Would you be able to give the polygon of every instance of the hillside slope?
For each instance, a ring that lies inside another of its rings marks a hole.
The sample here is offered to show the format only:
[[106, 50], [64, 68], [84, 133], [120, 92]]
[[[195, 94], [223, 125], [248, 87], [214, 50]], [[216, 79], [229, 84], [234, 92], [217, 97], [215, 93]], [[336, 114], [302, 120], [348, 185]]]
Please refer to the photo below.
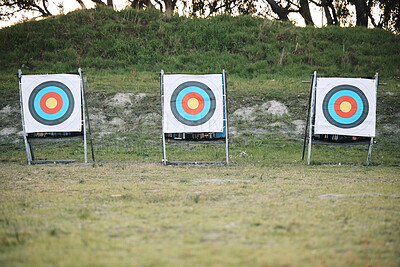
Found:
[[41, 21], [24, 23], [0, 30], [0, 70], [9, 72], [19, 68], [35, 71], [74, 71], [78, 66], [85, 68], [107, 69], [111, 68], [128, 69], [134, 68], [138, 71], [158, 71], [162, 68], [172, 72], [215, 72], [225, 68], [232, 74], [236, 74], [248, 78], [254, 75], [268, 73], [272, 74], [279, 73], [297, 76], [308, 75], [315, 69], [323, 75], [373, 75], [379, 71], [383, 77], [399, 76], [400, 46], [400, 39], [391, 33], [377, 29], [328, 27], [320, 29], [312, 28], [300, 28], [292, 25], [246, 16], [233, 17], [227, 16], [219, 16], [206, 19], [188, 18], [175, 16], [167, 22], [157, 10], [138, 11], [130, 9], [118, 12], [102, 7], [95, 9], [75, 11], [67, 15], [58, 16]]

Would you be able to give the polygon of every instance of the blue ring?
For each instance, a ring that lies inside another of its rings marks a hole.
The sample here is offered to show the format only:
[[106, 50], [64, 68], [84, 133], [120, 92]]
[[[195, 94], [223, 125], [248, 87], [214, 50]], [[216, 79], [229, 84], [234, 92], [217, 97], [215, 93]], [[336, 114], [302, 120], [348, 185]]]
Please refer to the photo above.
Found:
[[[362, 100], [358, 94], [353, 91], [347, 90], [342, 90], [333, 94], [328, 103], [328, 109], [329, 113], [334, 120], [340, 123], [345, 124], [349, 124], [353, 123], [358, 120], [361, 116], [364, 108]], [[334, 105], [338, 98], [342, 97], [343, 96], [348, 96], [352, 98], [356, 101], [357, 107], [356, 113], [352, 116], [348, 118], [344, 118], [339, 116], [336, 112], [334, 108]]]
[[[334, 126], [345, 129], [353, 128], [358, 126], [362, 124], [367, 117], [369, 112], [369, 105], [368, 100], [362, 90], [352, 85], [343, 84], [335, 87], [329, 90], [324, 97], [322, 104], [322, 108], [323, 114], [327, 121]], [[342, 96], [350, 96], [356, 101], [357, 105], [357, 111], [352, 117], [348, 118], [343, 118], [337, 115], [334, 109], [334, 104], [337, 99]]]
[[[40, 123], [44, 125], [51, 126], [57, 125], [67, 120], [71, 115], [74, 110], [75, 106], [74, 96], [69, 88], [64, 84], [60, 82], [56, 81], [47, 81], [40, 84], [33, 89], [29, 96], [28, 103], [28, 108], [30, 113], [35, 120]], [[52, 114], [48, 114], [43, 111], [40, 106], [40, 101], [44, 95], [49, 92], [54, 92], [59, 94], [63, 100], [63, 105], [59, 112]]]
[[[210, 99], [208, 95], [205, 91], [200, 88], [196, 86], [190, 86], [185, 88], [178, 94], [178, 95], [176, 99], [176, 107], [178, 112], [183, 118], [188, 120], [195, 121], [200, 119], [204, 117], [209, 111], [211, 106], [210, 103]], [[187, 113], [183, 108], [183, 98], [188, 94], [193, 92], [200, 94], [203, 97], [204, 101], [204, 106], [203, 110], [199, 113], [194, 115]]]
[[[67, 111], [68, 110], [69, 102], [67, 94], [61, 89], [59, 87], [53, 86], [48, 86], [39, 91], [37, 95], [35, 96], [34, 101], [34, 108], [38, 115], [44, 119], [49, 120], [53, 120], [58, 119], [64, 115]], [[57, 113], [51, 114], [44, 112], [40, 106], [40, 102], [43, 96], [49, 92], [53, 92], [58, 94], [62, 97], [63, 104], [61, 108]]]
[[[171, 111], [174, 117], [180, 122], [185, 125], [190, 126], [196, 126], [201, 125], [205, 123], [210, 120], [214, 113], [216, 109], [216, 100], [215, 96], [213, 92], [206, 84], [196, 81], [188, 81], [184, 82], [176, 87], [173, 92], [170, 99], [170, 105]], [[204, 98], [205, 104], [203, 110], [199, 114], [193, 115], [187, 113], [183, 110], [182, 103], [183, 97], [190, 92], [195, 92], [200, 94]], [[184, 92], [181, 94], [182, 90]]]

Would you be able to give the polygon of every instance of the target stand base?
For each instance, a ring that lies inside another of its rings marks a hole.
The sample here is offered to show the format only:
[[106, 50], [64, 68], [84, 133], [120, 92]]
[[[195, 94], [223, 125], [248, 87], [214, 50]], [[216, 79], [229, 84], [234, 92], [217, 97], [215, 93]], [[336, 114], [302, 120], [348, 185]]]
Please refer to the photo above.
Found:
[[[167, 143], [176, 144], [224, 144], [227, 142], [224, 140], [205, 140], [207, 141], [201, 140], [189, 140], [171, 139], [167, 139], [166, 141]], [[232, 143], [231, 139], [230, 141], [229, 139], [229, 143]]]
[[180, 161], [167, 161], [166, 160], [165, 165], [187, 165], [202, 166], [206, 166], [210, 165], [217, 166], [227, 165], [226, 162], [198, 162]]
[[44, 143], [52, 142], [69, 141], [79, 141], [84, 140], [84, 138], [83, 134], [79, 136], [67, 137], [46, 137], [48, 138], [40, 137], [28, 137], [28, 141], [31, 143], [39, 143], [37, 144]]
[[32, 163], [30, 164], [67, 164], [72, 163], [77, 161], [75, 160], [34, 160], [30, 162]]
[[370, 141], [368, 140], [362, 141], [344, 142], [334, 142], [322, 141], [313, 139], [312, 142], [313, 144], [326, 145], [342, 146], [346, 146], [363, 145], [369, 145], [370, 143]]

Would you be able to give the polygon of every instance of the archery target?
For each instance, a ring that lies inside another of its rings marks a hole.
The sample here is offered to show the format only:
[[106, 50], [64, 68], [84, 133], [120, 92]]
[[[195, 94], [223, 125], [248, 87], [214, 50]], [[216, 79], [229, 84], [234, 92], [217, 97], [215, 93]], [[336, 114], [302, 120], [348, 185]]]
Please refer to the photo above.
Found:
[[164, 75], [164, 133], [189, 132], [223, 132], [223, 117], [222, 74], [213, 74], [211, 75]]
[[25, 125], [25, 132], [29, 133], [34, 132], [66, 132], [81, 131], [81, 104], [80, 85], [81, 81], [79, 75], [63, 74], [56, 74], [52, 75], [26, 75], [22, 76], [21, 81], [22, 96]]
[[357, 136], [364, 136], [371, 137], [375, 136], [376, 99], [376, 87], [375, 80], [369, 79], [333, 78], [317, 78], [315, 126], [315, 134], [331, 134]]

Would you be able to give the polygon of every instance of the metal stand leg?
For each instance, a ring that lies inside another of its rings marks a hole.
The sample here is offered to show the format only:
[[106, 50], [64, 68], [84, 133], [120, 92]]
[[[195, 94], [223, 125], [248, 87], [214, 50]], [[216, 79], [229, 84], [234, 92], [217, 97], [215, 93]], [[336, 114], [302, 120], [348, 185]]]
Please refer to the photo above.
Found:
[[[86, 111], [86, 117], [88, 126], [88, 130], [90, 141], [92, 157], [92, 160], [95, 161], [95, 158], [93, 144], [93, 139], [92, 135], [91, 128], [90, 120], [89, 111], [86, 99], [85, 84], [85, 77], [81, 77], [83, 78], [82, 83], [83, 81], [83, 87], [82, 85], [84, 99], [85, 104], [84, 107]], [[83, 73], [82, 74], [83, 76]]]
[[32, 162], [33, 161], [35, 160], [34, 155], [33, 148], [31, 142], [30, 143], [28, 139], [29, 150], [30, 154], [30, 158]]
[[165, 139], [165, 135], [163, 132], [162, 136], [163, 134], [162, 138], [163, 152], [163, 164], [165, 165], [167, 164], [166, 153], [166, 148]]
[[226, 73], [224, 69], [223, 72], [223, 94], [224, 114], [225, 130], [226, 148], [226, 164], [229, 165], [229, 144], [228, 117], [227, 98], [227, 88]]
[[314, 75], [312, 75], [310, 91], [309, 95], [309, 99], [307, 109], [307, 115], [305, 131], [304, 136], [303, 146], [302, 157], [301, 159], [304, 160], [305, 152], [306, 143], [307, 137], [308, 126], [310, 117], [310, 110], [312, 94], [314, 82]]
[[313, 120], [314, 116], [315, 98], [315, 86], [317, 78], [317, 75], [316, 70], [313, 75], [313, 80], [311, 94], [310, 116], [309, 123], [309, 136], [308, 149], [308, 153], [307, 164], [310, 165], [311, 151], [312, 140], [313, 130]]
[[311, 137], [309, 138], [308, 147], [307, 162], [308, 165], [310, 165], [311, 150], [312, 137], [311, 139]]
[[86, 129], [86, 125], [85, 108], [85, 99], [83, 89], [83, 82], [84, 84], [81, 68], [79, 68], [78, 71], [80, 77], [81, 83], [81, 88], [80, 86], [82, 103], [81, 109], [82, 111], [82, 117], [81, 122], [83, 123], [84, 145], [84, 162], [87, 163], [87, 146]]
[[20, 99], [21, 115], [21, 119], [23, 132], [23, 136], [26, 150], [27, 158], [27, 162], [30, 166], [32, 162], [32, 149], [30, 143], [28, 143], [28, 139], [27, 134], [25, 130], [25, 126], [24, 109], [22, 97], [22, 72], [19, 68], [18, 73], [19, 91], [20, 95]]
[[161, 101], [161, 105], [162, 123], [162, 137], [163, 155], [163, 164], [165, 165], [167, 164], [166, 153], [166, 146], [164, 128], [164, 72], [165, 71], [161, 70], [160, 75], [160, 83]]
[[371, 136], [370, 141], [368, 152], [366, 165], [369, 166], [372, 149], [373, 143], [373, 136], [372, 138]]

